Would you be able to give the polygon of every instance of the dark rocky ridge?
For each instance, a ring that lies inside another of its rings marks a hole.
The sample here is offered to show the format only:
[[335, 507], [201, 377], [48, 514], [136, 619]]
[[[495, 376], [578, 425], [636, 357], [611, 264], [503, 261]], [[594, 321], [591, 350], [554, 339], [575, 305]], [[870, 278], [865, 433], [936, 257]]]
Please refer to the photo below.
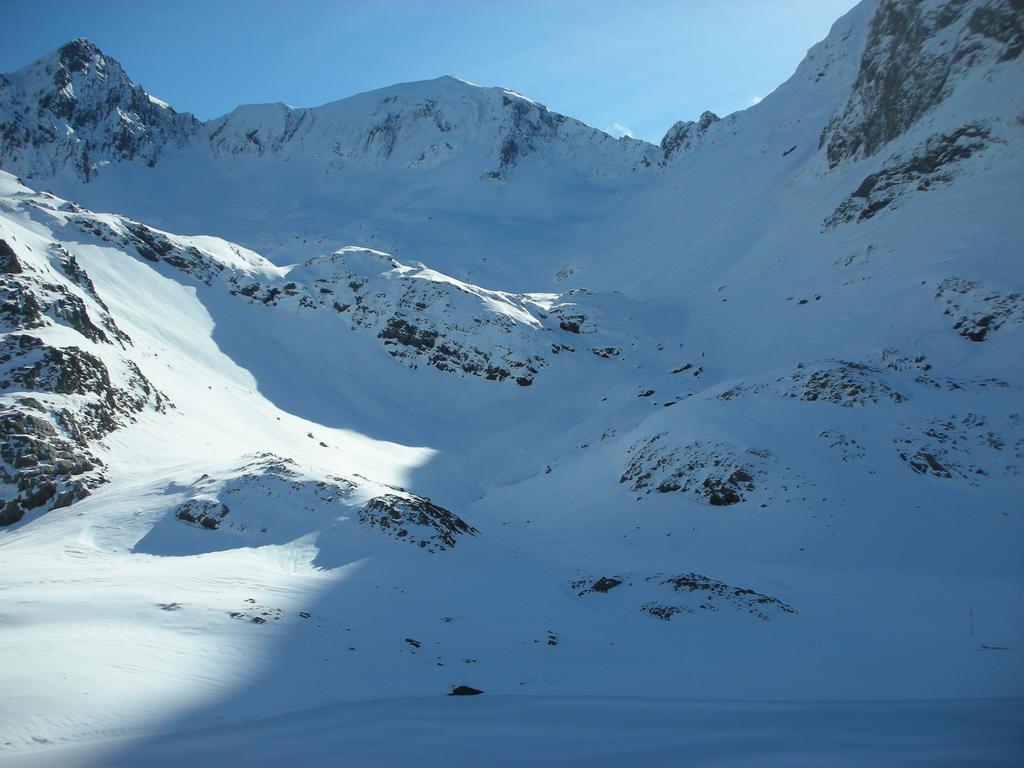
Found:
[[[170, 405], [164, 395], [156, 390], [133, 361], [116, 353], [119, 377], [127, 386], [114, 385], [107, 360], [97, 352], [100, 347], [123, 350], [132, 344], [130, 338], [117, 326], [84, 269], [71, 254], [57, 244], [46, 260], [8, 240], [0, 240], [0, 320], [4, 333], [0, 340], [0, 392], [6, 401], [0, 406], [0, 452], [5, 462], [0, 479], [0, 524], [8, 525], [19, 521], [27, 511], [63, 507], [85, 496], [104, 479], [102, 463], [95, 453], [95, 442], [129, 422], [145, 408], [163, 411]], [[81, 345], [54, 346], [36, 334], [54, 325], [65, 325], [81, 336]]]
[[960, 162], [985, 149], [989, 145], [990, 132], [982, 123], [971, 123], [948, 134], [938, 134], [931, 137], [909, 158], [893, 157], [881, 170], [866, 177], [859, 186], [824, 222], [825, 230], [843, 223], [868, 220], [884, 209], [897, 207], [900, 199], [913, 191], [926, 192], [936, 184], [948, 184], [954, 179]]

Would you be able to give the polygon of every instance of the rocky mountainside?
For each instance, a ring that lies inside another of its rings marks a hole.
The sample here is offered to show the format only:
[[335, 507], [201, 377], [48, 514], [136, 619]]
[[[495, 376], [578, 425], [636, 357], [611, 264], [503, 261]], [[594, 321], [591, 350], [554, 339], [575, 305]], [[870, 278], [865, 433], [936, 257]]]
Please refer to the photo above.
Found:
[[188, 113], [180, 114], [131, 81], [118, 63], [82, 37], [4, 79], [0, 156], [4, 169], [40, 181], [67, 176], [84, 185], [111, 163], [140, 163], [152, 168], [165, 150], [185, 148], [215, 158], [239, 155], [287, 159], [310, 158], [332, 171], [352, 166], [376, 170], [386, 167], [409, 169], [428, 168], [467, 156], [482, 177], [498, 181], [523, 162], [564, 164], [583, 176], [616, 176], [650, 166], [658, 152], [643, 142], [626, 137], [617, 140], [505, 88], [481, 88], [451, 76], [390, 87], [311, 109], [296, 109], [283, 104], [245, 105], [222, 117], [202, 124]]
[[111, 162], [139, 162], [152, 167], [166, 147], [182, 147], [201, 125], [191, 114], [180, 114], [130, 80], [118, 62], [102, 53], [93, 43], [81, 38], [68, 43], [51, 55], [7, 76], [0, 76], [0, 162], [3, 167], [30, 178], [47, 179], [65, 174], [84, 184], [104, 165]]
[[[5, 646], [20, 663], [3, 677], [20, 708], [4, 728], [0, 761], [114, 754], [125, 765], [181, 758], [213, 719], [240, 754], [259, 763], [251, 724], [318, 723], [297, 710], [471, 690], [514, 695], [712, 699], [1005, 700], [1022, 695], [1024, 622], [1019, 614], [1024, 456], [1024, 223], [1015, 211], [1024, 185], [1024, 9], [1009, 0], [866, 0], [838, 21], [787, 82], [748, 111], [675, 123], [658, 146], [610, 137], [514, 93], [446, 78], [394, 86], [311, 109], [257, 104], [203, 124], [152, 99], [92, 44], [79, 40], [0, 82], [0, 418], [3, 463], [0, 556], [8, 577]], [[647, 717], [622, 700], [605, 737]], [[975, 735], [1001, 757], [1014, 743], [1000, 730]], [[183, 736], [153, 748], [152, 727]]]
[[850, 98], [842, 112], [834, 117], [822, 133], [820, 144], [825, 147], [829, 166], [833, 167], [847, 159], [872, 155], [898, 137], [954, 93], [966, 78], [995, 76], [1004, 64], [1018, 59], [1024, 51], [1024, 24], [1019, 3], [922, 2], [916, 3], [887, 3], [881, 4], [871, 21], [869, 33]]

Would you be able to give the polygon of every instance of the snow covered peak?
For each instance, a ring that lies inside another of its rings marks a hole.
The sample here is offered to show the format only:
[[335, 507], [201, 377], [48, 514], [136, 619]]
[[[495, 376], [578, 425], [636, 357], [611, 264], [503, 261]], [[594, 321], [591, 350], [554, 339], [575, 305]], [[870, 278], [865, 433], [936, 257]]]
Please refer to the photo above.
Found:
[[332, 171], [352, 167], [368, 169], [426, 169], [456, 160], [460, 176], [501, 180], [522, 163], [560, 166], [585, 177], [619, 176], [650, 165], [657, 149], [643, 142], [613, 137], [556, 113], [512, 90], [481, 87], [451, 75], [423, 81], [398, 84], [313, 108], [295, 108], [282, 103], [245, 105], [205, 124], [153, 97], [128, 77], [121, 65], [89, 41], [81, 37], [0, 81], [0, 167], [27, 178], [59, 179], [64, 178], [73, 185], [90, 182], [100, 168], [111, 162], [136, 161], [155, 166], [166, 147], [191, 147], [197, 154], [218, 157], [304, 158]]
[[205, 136], [213, 154], [319, 158], [333, 168], [355, 167], [421, 169], [458, 159], [467, 163], [469, 172], [495, 179], [505, 178], [510, 170], [524, 161], [569, 165], [585, 176], [619, 175], [649, 164], [655, 148], [640, 141], [618, 140], [505, 88], [484, 88], [449, 75], [434, 79], [394, 85], [309, 109], [297, 109], [278, 104], [244, 106], [205, 125]]
[[29, 178], [70, 174], [82, 181], [88, 181], [100, 166], [111, 161], [140, 159], [152, 166], [167, 143], [180, 146], [195, 130], [199, 123], [192, 115], [178, 113], [131, 81], [117, 61], [103, 54], [97, 46], [84, 38], [78, 38], [32, 64], [0, 80], [0, 166]]

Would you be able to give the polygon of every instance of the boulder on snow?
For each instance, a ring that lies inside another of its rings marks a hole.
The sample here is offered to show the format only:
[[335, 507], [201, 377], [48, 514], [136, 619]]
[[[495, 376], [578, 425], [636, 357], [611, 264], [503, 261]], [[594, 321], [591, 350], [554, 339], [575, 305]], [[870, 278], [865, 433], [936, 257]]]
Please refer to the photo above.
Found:
[[452, 696], [470, 696], [482, 694], [482, 690], [474, 688], [470, 686], [460, 685], [453, 688], [451, 692], [447, 695]]

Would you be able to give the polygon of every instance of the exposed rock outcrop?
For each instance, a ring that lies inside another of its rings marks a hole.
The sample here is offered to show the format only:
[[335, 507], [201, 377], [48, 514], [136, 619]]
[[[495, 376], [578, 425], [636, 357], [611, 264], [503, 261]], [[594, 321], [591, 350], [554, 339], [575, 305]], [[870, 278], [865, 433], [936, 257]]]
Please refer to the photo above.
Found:
[[679, 121], [672, 126], [661, 140], [660, 147], [662, 154], [661, 162], [663, 165], [690, 151], [702, 143], [710, 128], [721, 120], [714, 112], [704, 111], [697, 121]]
[[960, 79], [970, 69], [994, 66], [1019, 57], [1024, 48], [1024, 12], [1015, 0], [924, 2], [920, 0], [883, 0], [872, 18], [867, 42], [850, 98], [842, 112], [834, 117], [821, 134], [820, 146], [824, 147], [829, 167], [834, 167], [845, 160], [872, 155], [909, 128], [950, 95]]

